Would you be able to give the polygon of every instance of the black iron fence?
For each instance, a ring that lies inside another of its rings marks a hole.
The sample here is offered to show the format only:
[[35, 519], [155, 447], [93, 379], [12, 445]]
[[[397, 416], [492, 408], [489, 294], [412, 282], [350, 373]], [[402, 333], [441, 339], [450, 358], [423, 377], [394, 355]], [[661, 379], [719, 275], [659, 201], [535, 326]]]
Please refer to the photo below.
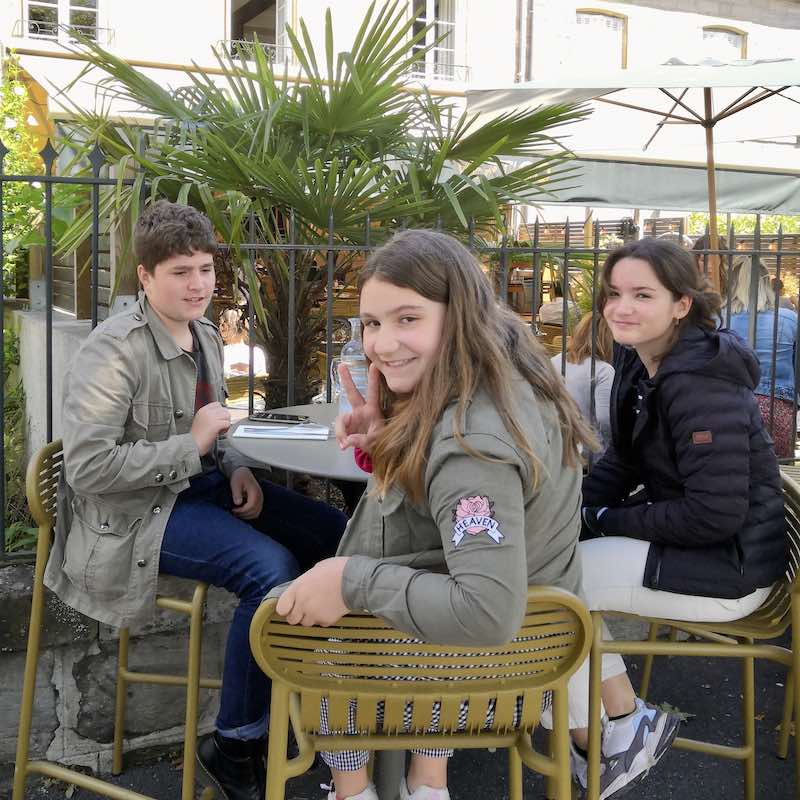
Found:
[[[562, 366], [575, 320], [583, 313], [593, 313], [591, 370], [590, 417], [596, 422], [595, 406], [597, 301], [600, 266], [619, 243], [620, 233], [630, 239], [631, 227], [595, 221], [592, 226], [563, 224], [561, 238], [554, 238], [553, 227], [538, 223], [526, 226], [529, 242], [502, 235], [492, 242], [477, 234], [473, 223], [463, 234], [463, 241], [480, 259], [498, 294], [526, 321], [552, 355], [562, 354]], [[377, 233], [366, 216], [361, 237], [340, 238], [332, 211], [326, 227], [313, 242], [298, 240], [293, 214], [282, 215], [277, 237], [274, 230], [269, 242], [258, 236], [255, 221], [251, 221], [250, 240], [234, 252], [225, 244], [220, 249], [237, 259], [244, 253], [266, 275], [271, 259], [278, 258], [287, 266], [285, 403], [292, 406], [297, 399], [297, 379], [295, 327], [298, 314], [308, 310], [299, 308], [295, 286], [298, 268], [307, 269], [311, 262], [324, 286], [318, 311], [326, 317], [319, 347], [324, 349], [324, 364], [317, 378], [324, 400], [332, 400], [330, 365], [336, 353], [336, 320], [341, 316], [353, 316], [358, 305], [341, 267], [344, 261], [353, 262], [369, 254], [377, 244]], [[58, 185], [74, 185], [86, 190], [92, 228], [85, 243], [90, 277], [90, 299], [86, 333], [100, 321], [102, 281], [101, 259], [107, 248], [102, 235], [101, 188], [123, 186], [138, 187], [142, 209], [150, 189], [141, 179], [106, 177], [106, 158], [98, 146], [89, 153], [87, 170], [75, 176], [55, 174], [59, 155], [49, 142], [42, 152], [45, 173], [38, 175], [7, 174], [2, 167], [7, 151], [0, 141], [0, 268], [5, 264], [2, 242], [4, 188], [19, 183], [42, 185], [44, 309], [44, 361], [26, 367], [42, 371], [46, 400], [43, 424], [47, 441], [53, 440], [53, 402], [53, 367], [54, 255], [57, 245], [53, 230], [54, 209], [53, 190]], [[699, 267], [707, 272], [717, 263], [723, 285], [729, 285], [733, 269], [743, 255], [764, 267], [775, 281], [793, 287], [792, 305], [800, 306], [797, 283], [800, 248], [795, 237], [777, 233], [762, 237], [758, 217], [754, 235], [740, 236], [732, 229], [719, 239], [717, 247], [696, 250]], [[8, 440], [5, 434], [0, 450], [0, 500], [7, 513], [10, 489], [19, 495], [25, 482], [10, 486], [6, 449]], [[772, 377], [769, 425], [773, 424], [779, 307], [777, 302], [768, 312], [773, 320], [769, 361]], [[30, 555], [24, 547], [21, 554], [7, 543], [8, 518], [6, 513], [0, 545], [0, 562]], [[7, 297], [5, 282], [0, 300], [0, 344], [4, 344], [9, 305], [19, 305], [19, 299]], [[256, 381], [253, 374], [252, 337], [247, 393], [249, 410], [253, 410]], [[245, 292], [245, 309], [251, 332], [258, 328], [254, 304]], [[755, 293], [751, 293], [749, 333], [750, 344], [756, 344]], [[795, 316], [792, 356], [795, 375], [800, 367], [795, 343], [800, 337], [800, 317]], [[543, 322], [541, 310], [543, 303], [560, 303], [555, 318]], [[0, 385], [0, 424], [6, 432], [6, 385]], [[727, 325], [732, 317], [730, 300], [724, 310], [722, 323]], [[342, 311], [342, 297], [351, 292], [350, 304]], [[226, 293], [224, 285], [216, 299], [224, 304]], [[754, 268], [752, 281], [755, 288], [760, 272]], [[254, 284], [260, 292], [267, 289], [258, 279]], [[792, 391], [795, 416], [797, 409], [797, 393]], [[14, 463], [13, 468], [24, 473], [24, 464]], [[408, 224], [398, 219], [397, 229]]]

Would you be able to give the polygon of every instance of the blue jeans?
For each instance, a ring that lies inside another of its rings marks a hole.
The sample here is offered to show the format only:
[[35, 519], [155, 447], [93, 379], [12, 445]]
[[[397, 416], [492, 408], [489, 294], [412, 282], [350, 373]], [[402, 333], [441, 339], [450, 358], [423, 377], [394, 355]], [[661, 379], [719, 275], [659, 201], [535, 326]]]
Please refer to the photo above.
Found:
[[237, 595], [240, 601], [233, 618], [227, 639], [220, 705], [216, 726], [220, 735], [246, 740], [259, 738], [266, 733], [271, 683], [252, 658], [248, 639], [251, 619], [264, 597], [274, 586], [293, 579], [320, 560], [334, 555], [346, 523], [345, 515], [333, 507], [268, 482], [260, 482], [264, 497], [262, 513], [249, 523], [231, 514], [233, 504], [228, 479], [217, 470], [197, 477], [179, 496], [168, 521], [161, 549], [159, 569], [162, 573], [201, 581], [224, 588]]

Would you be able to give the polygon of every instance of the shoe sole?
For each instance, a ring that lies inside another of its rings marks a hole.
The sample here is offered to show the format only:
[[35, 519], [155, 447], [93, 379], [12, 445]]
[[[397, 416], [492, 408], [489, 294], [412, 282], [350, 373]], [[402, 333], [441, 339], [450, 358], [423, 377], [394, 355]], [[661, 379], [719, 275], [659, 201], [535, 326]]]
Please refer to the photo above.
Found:
[[217, 793], [217, 797], [223, 800], [230, 800], [230, 798], [221, 785], [209, 771], [201, 760], [198, 754], [196, 754], [196, 764], [199, 769], [196, 770], [196, 779], [204, 786], [212, 789]]

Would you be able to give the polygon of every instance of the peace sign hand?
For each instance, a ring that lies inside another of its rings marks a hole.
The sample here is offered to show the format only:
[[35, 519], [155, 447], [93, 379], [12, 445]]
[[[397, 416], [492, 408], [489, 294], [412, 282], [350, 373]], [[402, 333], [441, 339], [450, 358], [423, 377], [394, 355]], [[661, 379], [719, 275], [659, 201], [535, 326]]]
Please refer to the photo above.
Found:
[[355, 447], [369, 454], [376, 438], [385, 425], [385, 418], [380, 408], [379, 395], [380, 372], [374, 364], [369, 365], [367, 397], [363, 397], [355, 385], [346, 364], [339, 364], [338, 371], [342, 388], [346, 392], [352, 411], [337, 416], [335, 424], [336, 439], [342, 449]]

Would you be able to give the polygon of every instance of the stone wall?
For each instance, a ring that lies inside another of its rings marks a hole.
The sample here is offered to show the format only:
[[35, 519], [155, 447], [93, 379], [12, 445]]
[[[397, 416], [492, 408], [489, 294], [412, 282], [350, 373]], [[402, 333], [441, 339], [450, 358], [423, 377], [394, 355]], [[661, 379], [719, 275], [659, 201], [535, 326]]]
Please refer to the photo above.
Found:
[[[31, 744], [32, 756], [71, 765], [85, 766], [100, 774], [110, 772], [113, 731], [117, 630], [89, 619], [66, 607], [48, 590], [38, 670]], [[0, 568], [0, 708], [0, 797], [5, 796], [13, 772], [32, 592], [32, 565], [16, 565]], [[133, 684], [129, 686], [125, 731], [125, 752], [182, 743], [185, 706], [183, 688]], [[188, 645], [187, 617], [159, 609], [155, 620], [131, 630], [129, 667], [148, 672], [185, 673]], [[236, 599], [223, 590], [211, 588], [209, 592], [203, 638], [203, 676], [221, 677], [227, 630]], [[217, 708], [217, 691], [200, 690], [200, 733], [211, 731]], [[194, 584], [174, 578], [161, 578], [159, 593], [189, 597]]]

